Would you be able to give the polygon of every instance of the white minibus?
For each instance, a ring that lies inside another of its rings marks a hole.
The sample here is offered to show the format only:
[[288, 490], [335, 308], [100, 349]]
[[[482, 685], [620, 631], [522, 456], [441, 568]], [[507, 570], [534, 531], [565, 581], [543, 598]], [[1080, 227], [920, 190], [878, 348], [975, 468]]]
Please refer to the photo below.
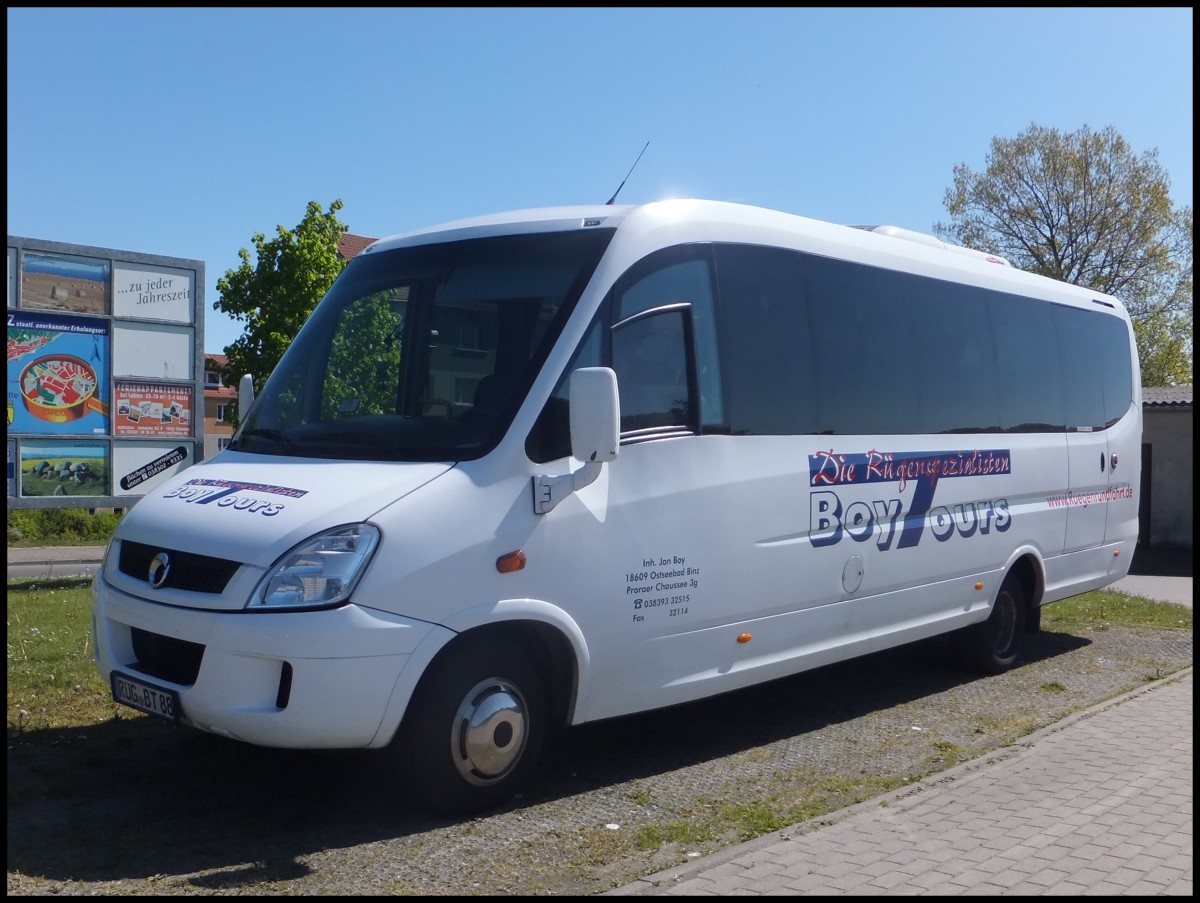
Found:
[[93, 584], [95, 658], [117, 701], [161, 718], [257, 745], [300, 748], [386, 748], [413, 803], [447, 813], [477, 812], [505, 802], [530, 776], [550, 724], [575, 725], [700, 699], [944, 633], [967, 665], [993, 675], [1014, 666], [1044, 604], [1105, 586], [1127, 575], [1137, 537], [1142, 395], [1131, 320], [1118, 299], [1018, 270], [1004, 260], [894, 227], [839, 226], [754, 207], [696, 199], [641, 205], [544, 208], [465, 220], [377, 241], [346, 266], [244, 414], [227, 450], [174, 476], [140, 500], [121, 522]]

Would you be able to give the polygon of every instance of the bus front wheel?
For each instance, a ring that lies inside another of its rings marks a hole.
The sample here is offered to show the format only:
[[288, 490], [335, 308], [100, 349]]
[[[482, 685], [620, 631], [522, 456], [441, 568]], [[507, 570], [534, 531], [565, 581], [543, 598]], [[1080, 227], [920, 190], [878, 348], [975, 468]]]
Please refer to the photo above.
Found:
[[527, 781], [541, 750], [548, 711], [540, 672], [520, 648], [499, 638], [466, 639], [436, 662], [416, 691], [395, 742], [402, 772], [401, 778], [412, 798], [423, 808], [446, 815], [463, 815], [494, 808], [511, 798]]

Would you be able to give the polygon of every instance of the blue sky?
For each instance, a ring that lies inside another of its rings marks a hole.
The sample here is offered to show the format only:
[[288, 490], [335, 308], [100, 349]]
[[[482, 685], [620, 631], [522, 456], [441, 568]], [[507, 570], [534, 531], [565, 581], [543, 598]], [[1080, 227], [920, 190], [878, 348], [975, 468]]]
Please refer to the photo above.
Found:
[[942, 200], [958, 163], [982, 171], [993, 136], [1012, 138], [1033, 124], [1065, 131], [1113, 126], [1138, 154], [1157, 148], [1177, 204], [1192, 205], [1193, 12], [1191, 8], [1083, 9], [470, 9], [72, 9], [8, 7], [8, 229], [9, 235], [205, 261], [205, 351], [218, 353], [241, 333], [236, 324], [212, 309], [218, 281], [255, 234], [298, 224], [308, 202], [344, 201], [339, 217], [356, 234], [379, 237], [467, 216], [519, 208], [607, 201], [648, 142], [618, 201], [636, 204], [673, 196], [746, 202], [845, 224], [886, 223], [926, 232], [948, 219]]

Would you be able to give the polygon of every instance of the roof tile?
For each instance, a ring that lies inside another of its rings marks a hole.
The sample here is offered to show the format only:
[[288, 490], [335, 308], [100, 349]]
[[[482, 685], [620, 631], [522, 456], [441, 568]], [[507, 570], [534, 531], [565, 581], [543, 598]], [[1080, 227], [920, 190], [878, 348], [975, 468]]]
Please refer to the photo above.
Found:
[[1143, 406], [1190, 406], [1193, 402], [1193, 385], [1165, 387], [1143, 387]]

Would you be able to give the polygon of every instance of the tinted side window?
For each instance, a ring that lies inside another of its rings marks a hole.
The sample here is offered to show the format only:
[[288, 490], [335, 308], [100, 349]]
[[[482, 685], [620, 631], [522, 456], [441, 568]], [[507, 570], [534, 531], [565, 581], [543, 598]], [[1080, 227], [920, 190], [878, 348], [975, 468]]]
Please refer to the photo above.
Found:
[[939, 280], [907, 276], [902, 278], [909, 301], [919, 396], [919, 419], [909, 427], [914, 431], [935, 433], [996, 431], [1001, 427], [997, 393], [995, 353], [992, 342], [992, 332], [982, 292], [972, 287]]
[[822, 385], [817, 400], [819, 431], [838, 434], [913, 433], [919, 418], [915, 344], [910, 327], [910, 314], [896, 273], [825, 258], [808, 257], [805, 264], [805, 281], [813, 333], [814, 363]]
[[[696, 426], [695, 389], [699, 384], [705, 431], [725, 429], [735, 434], [904, 434], [985, 431], [1031, 432], [1106, 428], [1126, 414], [1133, 397], [1133, 364], [1128, 324], [1118, 316], [772, 247], [720, 244], [711, 249], [719, 290], [720, 367], [707, 248], [697, 245], [672, 248], [649, 256], [624, 275], [607, 301], [619, 309], [613, 320], [685, 300], [691, 308], [657, 324], [628, 322], [629, 334], [610, 353], [598, 331], [589, 332], [589, 352], [569, 369], [608, 360], [620, 370], [624, 430]], [[538, 421], [554, 422], [552, 442], [530, 443], [531, 455], [566, 455], [565, 377], [555, 395], [560, 410]], [[635, 352], [652, 329], [674, 333], [657, 337], [674, 351]]]
[[1124, 321], [1114, 316], [1093, 314], [1096, 337], [1096, 363], [1104, 377], [1103, 388], [1105, 416], [1105, 426], [1111, 426], [1127, 413], [1133, 398], [1132, 372], [1133, 368], [1130, 346], [1129, 330]]
[[1081, 310], [1054, 304], [1053, 311], [1059, 353], [1062, 365], [1067, 430], [1102, 429], [1106, 424], [1103, 382], [1097, 356], [1097, 341], [1093, 326], [1094, 315]]
[[726, 421], [717, 346], [714, 293], [712, 285], [711, 250], [709, 245], [683, 245], [654, 252], [633, 266], [618, 282], [613, 291], [613, 311], [614, 323], [637, 313], [675, 303], [689, 303], [695, 351], [701, 416], [705, 430], [724, 432]]
[[800, 434], [816, 432], [816, 398], [812, 342], [802, 280], [801, 256], [792, 250], [745, 245], [717, 245], [715, 251], [720, 304], [720, 331], [727, 415], [732, 434]]
[[1063, 431], [1065, 424], [1062, 388], [1062, 374], [1051, 304], [1026, 300], [996, 292], [987, 292], [997, 361], [1001, 429], [1014, 432]]
[[687, 312], [685, 308], [649, 314], [620, 324], [614, 328], [612, 336], [612, 365], [617, 375], [620, 403], [622, 432], [679, 426], [692, 427], [694, 423], [689, 385], [688, 334]]

